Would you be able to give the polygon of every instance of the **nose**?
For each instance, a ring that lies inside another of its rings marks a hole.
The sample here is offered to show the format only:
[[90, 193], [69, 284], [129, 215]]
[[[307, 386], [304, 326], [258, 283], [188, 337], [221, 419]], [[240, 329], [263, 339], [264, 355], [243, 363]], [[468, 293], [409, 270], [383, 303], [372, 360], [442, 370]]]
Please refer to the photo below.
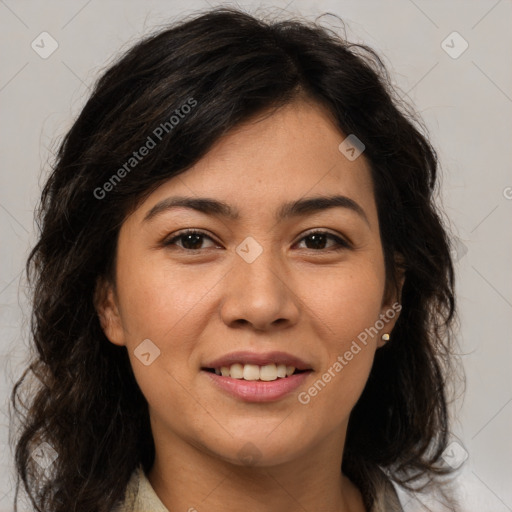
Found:
[[255, 330], [265, 330], [290, 327], [298, 321], [300, 310], [300, 299], [293, 290], [293, 283], [285, 263], [269, 249], [265, 249], [251, 264], [235, 253], [233, 267], [224, 281], [224, 299], [221, 306], [221, 316], [226, 325], [233, 327], [250, 326]]

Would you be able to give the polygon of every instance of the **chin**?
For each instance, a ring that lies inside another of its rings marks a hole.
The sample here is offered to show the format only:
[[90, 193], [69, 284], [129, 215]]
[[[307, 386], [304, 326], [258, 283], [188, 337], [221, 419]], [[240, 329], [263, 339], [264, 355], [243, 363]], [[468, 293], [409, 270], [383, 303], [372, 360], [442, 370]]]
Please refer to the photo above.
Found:
[[265, 430], [260, 429], [259, 435], [249, 435], [239, 436], [235, 438], [230, 437], [225, 439], [222, 443], [215, 446], [210, 445], [209, 450], [218, 457], [233, 465], [245, 467], [267, 467], [287, 463], [297, 458], [299, 450], [303, 451], [305, 447], [304, 442], [304, 436], [299, 436], [281, 435], [276, 432], [269, 434], [272, 430], [265, 429]]

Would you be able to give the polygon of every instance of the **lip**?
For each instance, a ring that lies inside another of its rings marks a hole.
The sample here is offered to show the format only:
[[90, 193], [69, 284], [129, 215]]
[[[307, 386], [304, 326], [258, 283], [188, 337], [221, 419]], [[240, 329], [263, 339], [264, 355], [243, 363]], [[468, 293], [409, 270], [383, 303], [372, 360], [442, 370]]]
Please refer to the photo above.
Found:
[[211, 382], [221, 390], [234, 397], [247, 402], [267, 402], [276, 401], [283, 398], [299, 387], [312, 372], [308, 371], [283, 378], [279, 378], [273, 381], [248, 381], [241, 379], [236, 379], [229, 377], [220, 376], [202, 369], [201, 373], [211, 380]]
[[260, 366], [271, 364], [283, 364], [289, 366], [293, 366], [298, 370], [312, 370], [311, 366], [299, 358], [285, 352], [276, 351], [264, 353], [258, 353], [247, 351], [238, 351], [226, 355], [205, 364], [201, 368], [220, 368], [224, 366], [227, 367], [237, 363], [246, 364], [252, 364]]

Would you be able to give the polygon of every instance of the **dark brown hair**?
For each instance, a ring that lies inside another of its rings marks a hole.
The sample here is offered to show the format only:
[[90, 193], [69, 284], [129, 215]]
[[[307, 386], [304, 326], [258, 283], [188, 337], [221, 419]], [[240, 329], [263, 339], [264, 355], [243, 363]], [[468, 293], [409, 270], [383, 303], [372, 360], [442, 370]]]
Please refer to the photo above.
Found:
[[[368, 508], [375, 499], [374, 477], [379, 466], [402, 485], [412, 485], [420, 476], [442, 474], [440, 456], [447, 443], [448, 425], [446, 378], [451, 359], [452, 324], [455, 319], [454, 278], [449, 239], [439, 208], [435, 205], [437, 157], [412, 110], [395, 92], [381, 58], [369, 47], [352, 43], [317, 23], [293, 20], [267, 22], [235, 9], [217, 8], [165, 28], [135, 44], [102, 74], [86, 104], [60, 146], [54, 167], [45, 185], [38, 211], [39, 238], [27, 262], [27, 276], [33, 288], [31, 331], [34, 356], [13, 389], [11, 400], [21, 425], [16, 430], [17, 502], [21, 478], [35, 510], [47, 512], [108, 512], [123, 495], [131, 473], [140, 462], [147, 472], [153, 463], [154, 453], [147, 404], [136, 382], [125, 347], [115, 346], [106, 339], [94, 307], [95, 284], [100, 277], [112, 278], [119, 229], [127, 215], [160, 184], [192, 167], [218, 139], [243, 121], [306, 96], [327, 108], [343, 134], [355, 134], [365, 145], [364, 155], [371, 166], [389, 287], [395, 286], [398, 267], [405, 271], [401, 313], [389, 343], [377, 352], [367, 385], [350, 417], [342, 470], [360, 487]], [[154, 148], [128, 172], [118, 172], [159, 126], [168, 128]], [[45, 440], [59, 455], [45, 473], [33, 460], [31, 451]], [[194, 103], [184, 116], [182, 106]]]

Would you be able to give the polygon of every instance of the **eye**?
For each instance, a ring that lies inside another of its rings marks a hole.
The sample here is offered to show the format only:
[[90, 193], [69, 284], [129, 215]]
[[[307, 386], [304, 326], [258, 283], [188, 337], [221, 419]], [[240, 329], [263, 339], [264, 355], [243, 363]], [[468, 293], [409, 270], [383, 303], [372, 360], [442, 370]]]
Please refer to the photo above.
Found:
[[335, 240], [334, 246], [327, 249], [335, 250], [337, 251], [350, 248], [350, 244], [341, 238], [330, 233], [325, 231], [321, 231], [317, 230], [309, 233], [304, 237], [302, 238], [300, 242], [304, 240], [310, 240], [310, 247], [307, 247], [307, 249], [320, 250], [325, 249], [325, 244], [327, 239]]
[[[204, 239], [209, 240], [215, 244], [214, 240], [203, 232], [192, 229], [180, 232], [169, 240], [163, 242], [164, 246], [176, 245], [188, 251], [197, 251], [206, 248], [201, 246]], [[300, 242], [305, 240], [310, 242], [307, 249], [320, 250], [326, 249], [326, 240], [330, 239], [334, 241], [333, 246], [327, 248], [328, 249], [337, 251], [350, 248], [350, 244], [341, 238], [325, 231], [318, 230], [309, 233], [300, 240]], [[181, 245], [175, 242], [181, 241]]]
[[163, 245], [166, 246], [174, 245], [177, 240], [182, 241], [182, 245], [177, 245], [183, 249], [191, 251], [204, 249], [204, 247], [200, 247], [203, 239], [207, 239], [213, 241], [211, 237], [200, 231], [190, 229], [183, 231], [172, 238], [163, 242]]

